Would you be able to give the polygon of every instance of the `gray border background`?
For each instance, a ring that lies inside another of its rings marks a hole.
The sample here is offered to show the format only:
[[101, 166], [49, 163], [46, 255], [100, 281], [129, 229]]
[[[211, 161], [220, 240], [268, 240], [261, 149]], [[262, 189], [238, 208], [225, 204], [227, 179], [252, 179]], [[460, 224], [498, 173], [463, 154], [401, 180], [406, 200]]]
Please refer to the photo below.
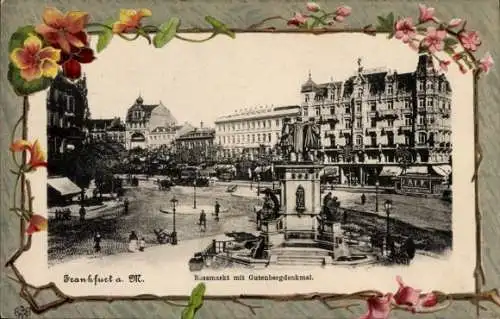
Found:
[[[7, 48], [9, 37], [19, 26], [39, 23], [44, 6], [55, 6], [64, 11], [75, 9], [89, 11], [93, 21], [103, 21], [109, 17], [116, 17], [119, 8], [150, 8], [153, 12], [150, 22], [158, 25], [172, 16], [181, 17], [183, 28], [194, 27], [208, 27], [204, 20], [204, 15], [212, 15], [232, 27], [245, 28], [267, 17], [278, 15], [289, 17], [296, 11], [303, 10], [305, 1], [257, 1], [233, 0], [194, 1], [126, 0], [109, 1], [101, 0], [61, 0], [57, 1], [17, 0], [4, 0], [1, 5], [0, 87], [1, 91], [0, 110], [0, 168], [1, 178], [0, 191], [1, 251], [0, 318], [14, 318], [14, 309], [20, 305], [28, 306], [19, 296], [20, 285], [7, 278], [7, 271], [3, 266], [8, 257], [18, 248], [19, 224], [16, 215], [9, 212], [14, 176], [8, 172], [12, 165], [8, 150], [10, 132], [22, 109], [22, 99], [16, 96], [7, 81], [8, 52]], [[480, 208], [483, 214], [483, 261], [487, 282], [483, 290], [500, 287], [500, 215], [498, 208], [500, 201], [500, 142], [500, 81], [499, 77], [500, 51], [500, 10], [498, 0], [421, 1], [436, 8], [438, 17], [445, 19], [460, 17], [468, 19], [468, 28], [480, 31], [484, 47], [477, 53], [480, 57], [487, 49], [498, 65], [479, 81], [479, 138], [483, 153], [483, 159], [479, 173], [479, 194]], [[342, 309], [330, 310], [318, 301], [282, 302], [247, 300], [249, 304], [262, 306], [255, 317], [248, 309], [230, 301], [207, 301], [198, 313], [199, 318], [357, 318], [367, 310], [363, 301], [349, 311]], [[181, 308], [173, 307], [159, 301], [109, 302], [86, 302], [64, 305], [55, 310], [51, 310], [40, 315], [31, 314], [31, 317], [56, 318], [180, 318]], [[354, 11], [348, 19], [349, 26], [360, 27], [370, 23], [376, 24], [376, 16], [392, 11], [397, 15], [410, 15], [415, 17], [418, 13], [417, 5], [420, 1], [381, 0], [377, 1], [345, 1]], [[475, 306], [469, 302], [455, 302], [450, 308], [435, 314], [418, 315], [418, 318], [475, 318]], [[486, 302], [479, 318], [500, 318], [500, 308]], [[413, 314], [395, 310], [390, 318], [414, 318]], [[318, 1], [324, 7], [332, 10], [341, 2], [335, 1]], [[281, 27], [280, 22], [273, 23], [274, 27]], [[443, 273], [437, 273], [436, 277], [447, 276]]]

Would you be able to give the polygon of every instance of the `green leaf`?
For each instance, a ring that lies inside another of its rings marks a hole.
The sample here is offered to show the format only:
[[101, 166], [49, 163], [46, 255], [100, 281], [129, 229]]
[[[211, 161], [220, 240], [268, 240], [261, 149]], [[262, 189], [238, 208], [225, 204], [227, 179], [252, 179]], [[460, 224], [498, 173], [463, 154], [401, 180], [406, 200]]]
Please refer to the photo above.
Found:
[[167, 22], [162, 24], [159, 28], [159, 30], [155, 35], [153, 39], [153, 43], [156, 48], [160, 48], [164, 46], [170, 41], [172, 40], [177, 32], [177, 30], [180, 24], [180, 22], [179, 18], [173, 17]]
[[199, 283], [192, 291], [189, 301], [189, 304], [193, 306], [195, 310], [196, 310], [202, 306], [203, 302], [204, 294], [205, 294], [206, 286], [204, 283]]
[[453, 47], [458, 44], [458, 41], [454, 38], [450, 37], [446, 37], [444, 40], [445, 46], [452, 47]]
[[16, 94], [20, 96], [24, 96], [28, 95], [44, 90], [49, 87], [52, 81], [52, 78], [43, 77], [39, 79], [31, 81], [27, 81], [22, 78], [20, 74], [20, 70], [11, 63], [10, 62], [9, 67], [8, 74], [7, 74], [9, 82], [11, 83]]
[[209, 24], [211, 24], [214, 29], [215, 29], [216, 33], [228, 35], [230, 37], [234, 39], [235, 37], [235, 33], [228, 28], [228, 26], [211, 16], [206, 16], [205, 19]]
[[99, 32], [97, 45], [96, 46], [96, 51], [99, 53], [105, 49], [108, 45], [113, 37], [113, 33], [111, 29], [114, 20], [112, 19], [108, 19], [104, 24], [111, 28], [105, 28], [100, 32]]
[[394, 25], [395, 21], [395, 17], [393, 12], [392, 12], [390, 13], [389, 13], [386, 20], [388, 24], [388, 28], [389, 27], [392, 29]]
[[377, 31], [382, 32], [392, 32], [394, 28], [394, 13], [390, 12], [386, 17], [381, 16], [377, 16], [378, 23], [377, 30]]
[[444, 49], [445, 52], [451, 56], [452, 54], [453, 56], [455, 52], [454, 49], [448, 46], [445, 46]]
[[185, 308], [184, 309], [181, 315], [181, 319], [194, 319], [195, 314], [195, 310], [194, 307], [190, 306], [189, 306]]
[[14, 49], [22, 47], [25, 40], [26, 40], [30, 33], [36, 34], [35, 27], [31, 25], [27, 25], [19, 28], [13, 33], [9, 41], [9, 52], [12, 52]]

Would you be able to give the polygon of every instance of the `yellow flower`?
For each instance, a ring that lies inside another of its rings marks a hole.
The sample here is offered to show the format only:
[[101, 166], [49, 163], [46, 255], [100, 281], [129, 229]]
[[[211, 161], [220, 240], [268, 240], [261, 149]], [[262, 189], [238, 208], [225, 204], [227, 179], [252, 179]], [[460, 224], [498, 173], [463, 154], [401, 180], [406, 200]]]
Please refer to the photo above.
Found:
[[38, 167], [46, 167], [47, 165], [45, 154], [41, 148], [40, 144], [37, 139], [33, 144], [25, 140], [16, 140], [10, 147], [11, 152], [21, 152], [25, 150], [29, 152], [30, 156], [28, 164], [31, 169], [35, 169]]
[[58, 69], [58, 62], [60, 58], [60, 50], [50, 47], [42, 48], [42, 42], [36, 35], [29, 35], [27, 39], [24, 42], [22, 48], [17, 48], [12, 51], [10, 55], [10, 60], [16, 67], [20, 69], [20, 74], [23, 79], [29, 82], [40, 78], [43, 76], [53, 78], [57, 75]]
[[120, 9], [120, 16], [119, 21], [115, 22], [112, 27], [114, 33], [121, 33], [131, 31], [137, 29], [141, 26], [141, 19], [144, 17], [148, 17], [152, 15], [151, 10], [147, 9], [137, 9], [139, 10], [131, 9]]

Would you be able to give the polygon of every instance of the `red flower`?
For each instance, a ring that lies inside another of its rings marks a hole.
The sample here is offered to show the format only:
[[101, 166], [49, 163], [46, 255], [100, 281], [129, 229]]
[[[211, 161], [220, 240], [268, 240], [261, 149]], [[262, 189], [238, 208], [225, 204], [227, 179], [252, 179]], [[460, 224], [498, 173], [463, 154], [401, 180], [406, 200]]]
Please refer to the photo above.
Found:
[[30, 156], [28, 163], [29, 167], [28, 170], [34, 170], [38, 167], [46, 167], [47, 165], [45, 154], [41, 148], [41, 147], [37, 139], [33, 144], [32, 144], [27, 141], [23, 140], [16, 140], [10, 147], [11, 152], [21, 152], [26, 150], [29, 152]]
[[294, 17], [287, 22], [287, 25], [301, 26], [305, 24], [307, 20], [307, 16], [297, 12]]
[[433, 27], [428, 27], [426, 36], [423, 40], [423, 45], [432, 53], [443, 50], [444, 46], [444, 41], [443, 41], [446, 36], [446, 32], [445, 30], [437, 29]]
[[63, 72], [65, 76], [71, 79], [78, 79], [81, 75], [81, 63], [85, 63], [84, 64], [92, 62], [95, 58], [93, 50], [87, 47], [78, 49], [74, 47], [70, 54], [63, 54], [61, 58], [61, 63], [63, 68]]
[[368, 312], [358, 319], [387, 319], [392, 309], [391, 303], [393, 295], [389, 293], [384, 296], [380, 297], [378, 296], [374, 296], [370, 297], [367, 301], [368, 307]]
[[401, 276], [397, 276], [396, 279], [399, 285], [399, 288], [394, 297], [396, 304], [401, 305], [405, 305], [409, 306], [413, 308], [418, 304], [421, 291], [422, 290], [415, 289], [409, 286], [406, 286], [402, 280]]
[[320, 6], [317, 3], [313, 2], [308, 2], [306, 5], [308, 11], [313, 12], [317, 12], [320, 10]]
[[43, 231], [47, 229], [47, 219], [40, 215], [36, 215], [36, 214], [32, 216], [31, 215], [28, 226], [26, 230], [26, 233], [30, 235], [34, 233], [35, 232]]
[[479, 61], [479, 67], [483, 72], [488, 73], [491, 68], [493, 67], [494, 63], [492, 57], [488, 51], [483, 58]]
[[464, 48], [474, 52], [481, 43], [478, 32], [474, 31], [463, 31], [459, 33], [459, 39], [461, 43]]
[[395, 33], [395, 38], [403, 41], [403, 43], [407, 43], [413, 39], [416, 34], [416, 29], [414, 25], [413, 24], [412, 19], [413, 18], [409, 17], [407, 18], [401, 19], [396, 22], [395, 25], [396, 32]]
[[45, 8], [43, 15], [43, 19], [44, 23], [35, 27], [36, 32], [42, 35], [48, 43], [54, 46], [56, 45], [66, 52], [70, 52], [72, 46], [80, 48], [86, 45], [81, 39], [85, 34], [84, 29], [89, 19], [88, 13], [80, 11], [71, 11], [64, 15], [64, 14], [55, 8]]
[[340, 22], [344, 21], [346, 17], [348, 17], [351, 13], [352, 9], [348, 6], [343, 5], [336, 8], [334, 20]]
[[422, 23], [429, 21], [433, 21], [438, 22], [438, 21], [434, 16], [435, 9], [431, 7], [427, 7], [426, 5], [420, 4], [419, 7], [419, 22]]

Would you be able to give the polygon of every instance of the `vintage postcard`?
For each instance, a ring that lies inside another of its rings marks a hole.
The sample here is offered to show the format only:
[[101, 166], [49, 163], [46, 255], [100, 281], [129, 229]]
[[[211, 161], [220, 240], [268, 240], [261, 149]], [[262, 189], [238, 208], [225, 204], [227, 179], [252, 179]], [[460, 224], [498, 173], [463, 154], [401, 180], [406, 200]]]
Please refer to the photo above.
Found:
[[[465, 70], [471, 58], [451, 54], [474, 45], [473, 35], [463, 39], [447, 38], [446, 28], [459, 28], [462, 21], [455, 21], [442, 30], [431, 26], [420, 34], [410, 20], [398, 20], [393, 31], [376, 32], [371, 28], [315, 35], [304, 32], [242, 32], [236, 35], [215, 18], [206, 17], [218, 32], [181, 32], [175, 19], [158, 29], [128, 25], [151, 14], [147, 9], [122, 12], [121, 21], [106, 25], [92, 24], [105, 30], [82, 35], [77, 30], [84, 13], [64, 15], [55, 8], [46, 8], [43, 24], [26, 35], [11, 55], [11, 83], [50, 77], [50, 84], [29, 96], [28, 139], [37, 143], [15, 142], [10, 150], [30, 150], [28, 190], [29, 207], [13, 208], [22, 216], [29, 216], [30, 247], [15, 259], [15, 267], [33, 287], [53, 283], [63, 294], [75, 297], [96, 296], [186, 296], [201, 282], [209, 288], [205, 294], [214, 296], [328, 293], [348, 294], [371, 289], [392, 291], [395, 279], [416, 282], [423, 291], [474, 292], [477, 244], [475, 170], [474, 94], [476, 74]], [[313, 30], [305, 16], [296, 15], [287, 24]], [[337, 8], [335, 21], [343, 21], [352, 10], [346, 6]], [[59, 16], [67, 25], [62, 33], [50, 22]], [[477, 67], [486, 71], [492, 66], [483, 61]], [[432, 13], [420, 10], [421, 20]], [[314, 2], [306, 10], [317, 12]], [[55, 61], [63, 61], [59, 70]], [[31, 89], [21, 85], [16, 90]]]

